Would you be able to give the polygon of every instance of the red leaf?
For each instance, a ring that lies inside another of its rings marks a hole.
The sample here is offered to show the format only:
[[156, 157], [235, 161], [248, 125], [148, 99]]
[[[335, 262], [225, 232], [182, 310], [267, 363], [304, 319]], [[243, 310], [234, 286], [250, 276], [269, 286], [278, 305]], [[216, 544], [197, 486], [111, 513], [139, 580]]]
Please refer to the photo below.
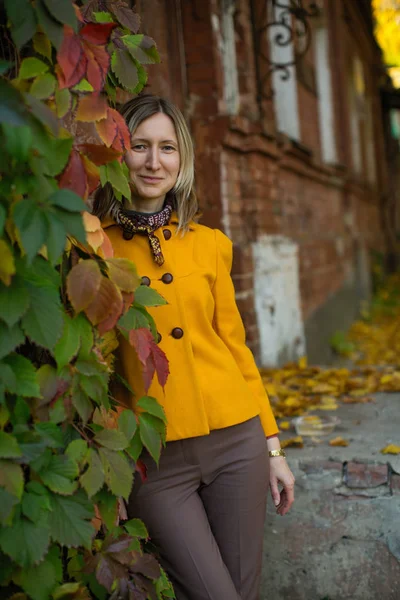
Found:
[[80, 31], [80, 35], [84, 40], [93, 44], [100, 45], [104, 45], [108, 42], [110, 35], [112, 31], [117, 25], [116, 23], [109, 23], [101, 24], [89, 23], [83, 27]]
[[67, 277], [67, 293], [74, 310], [78, 313], [87, 308], [93, 301], [96, 297], [103, 278], [99, 266], [95, 260], [88, 259], [80, 262], [72, 268]]
[[155, 365], [152, 353], [151, 353], [147, 361], [142, 373], [144, 385], [145, 392], [147, 393], [150, 387], [154, 377], [155, 369]]
[[100, 176], [99, 171], [96, 165], [89, 160], [86, 156], [81, 156], [81, 160], [87, 177], [87, 187], [85, 197], [86, 197], [95, 190], [98, 186], [100, 180]]
[[88, 185], [87, 178], [84, 166], [82, 162], [80, 154], [73, 148], [68, 162], [59, 180], [59, 187], [69, 189], [73, 191], [83, 198], [85, 197]]
[[98, 135], [105, 144], [108, 147], [112, 146], [115, 139], [117, 135], [117, 126], [112, 117], [110, 118], [107, 112], [107, 118], [97, 122], [95, 124]]
[[126, 313], [132, 304], [134, 300], [134, 293], [121, 292], [122, 294], [124, 304], [123, 313]]
[[98, 324], [98, 330], [101, 335], [103, 335], [114, 328], [121, 315], [121, 314], [116, 311], [112, 314], [111, 314], [104, 320]]
[[106, 118], [108, 105], [105, 96], [96, 93], [92, 93], [81, 97], [79, 103], [76, 115], [76, 119], [79, 121], [88, 122], [94, 122]]
[[110, 57], [106, 50], [105, 46], [98, 46], [84, 41], [84, 47], [87, 60], [87, 70], [86, 75], [87, 79], [96, 91], [100, 91], [103, 87], [110, 63]]
[[116, 135], [116, 139], [113, 144], [113, 147], [117, 150], [121, 152], [130, 148], [130, 132], [128, 127], [124, 119], [120, 113], [114, 109], [109, 108], [108, 113], [113, 119], [116, 125], [117, 129]]
[[136, 329], [132, 329], [129, 333], [129, 339], [130, 343], [135, 349], [138, 355], [140, 362], [145, 366], [148, 359], [151, 353], [151, 342], [155, 343], [154, 342], [153, 337], [150, 331], [146, 328], [140, 328]]
[[164, 352], [157, 346], [151, 333], [147, 328], [139, 328], [133, 329], [129, 332], [129, 338], [130, 344], [134, 347], [143, 366], [142, 372], [145, 389], [147, 394], [155, 373], [161, 386], [164, 387], [169, 373], [169, 363]]
[[86, 309], [85, 312], [88, 318], [93, 325], [96, 325], [110, 319], [117, 317], [117, 319], [122, 315], [123, 303], [121, 294], [117, 287], [106, 277], [103, 276], [98, 290], [96, 296], [91, 303]]
[[166, 383], [169, 373], [170, 373], [169, 368], [169, 362], [165, 354], [161, 349], [161, 348], [154, 343], [152, 346], [152, 354], [154, 362], [156, 372], [159, 383], [163, 388]]
[[139, 458], [136, 462], [135, 469], [138, 473], [139, 472], [142, 482], [145, 482], [147, 479], [147, 468], [144, 462], [140, 459]]
[[100, 166], [112, 161], [120, 157], [121, 155], [119, 152], [112, 148], [108, 148], [102, 145], [98, 144], [92, 144], [86, 143], [78, 146], [78, 149], [92, 161], [95, 165]]
[[[104, 230], [103, 233], [103, 242], [100, 248], [101, 248], [102, 252], [103, 252], [104, 258], [108, 259], [109, 258], [113, 258], [114, 254], [113, 248], [110, 240], [108, 236]], [[125, 305], [123, 311], [124, 313], [126, 310]], [[125, 298], [124, 300], [123, 298], [124, 302], [125, 304]]]
[[64, 37], [60, 49], [57, 54], [58, 63], [62, 71], [62, 77], [59, 77], [59, 81], [60, 89], [67, 87], [71, 87], [77, 84], [85, 75], [87, 67], [87, 58], [84, 52], [79, 36], [75, 34], [72, 28], [64, 24]]

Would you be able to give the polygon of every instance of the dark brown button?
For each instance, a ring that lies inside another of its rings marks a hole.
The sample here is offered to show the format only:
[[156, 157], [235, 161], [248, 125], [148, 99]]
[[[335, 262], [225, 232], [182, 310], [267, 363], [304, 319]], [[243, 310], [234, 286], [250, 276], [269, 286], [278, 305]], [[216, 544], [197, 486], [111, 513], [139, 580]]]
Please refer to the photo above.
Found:
[[150, 278], [146, 276], [143, 276], [141, 279], [142, 285], [149, 286], [150, 286], [151, 282]]
[[172, 234], [170, 230], [169, 229], [165, 229], [164, 228], [163, 233], [165, 240], [169, 240], [170, 239]]
[[157, 332], [157, 343], [160, 343], [162, 339], [162, 336], [160, 332]]
[[134, 237], [134, 233], [133, 232], [125, 231], [123, 233], [123, 238], [126, 240], [130, 240]]
[[165, 273], [162, 277], [161, 279], [163, 283], [168, 284], [170, 284], [173, 280], [173, 275], [170, 273]]
[[171, 334], [173, 338], [178, 339], [182, 338], [184, 334], [184, 332], [181, 328], [177, 327], [172, 330]]

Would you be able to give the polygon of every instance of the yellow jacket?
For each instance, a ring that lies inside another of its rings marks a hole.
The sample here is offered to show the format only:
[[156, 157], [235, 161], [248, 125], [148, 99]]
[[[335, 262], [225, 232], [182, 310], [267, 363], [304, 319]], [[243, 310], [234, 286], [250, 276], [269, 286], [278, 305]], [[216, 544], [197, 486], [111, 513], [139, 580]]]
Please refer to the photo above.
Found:
[[[115, 256], [128, 258], [134, 262], [140, 276], [148, 276], [151, 286], [167, 300], [167, 305], [149, 309], [156, 322], [161, 337], [160, 346], [169, 359], [170, 375], [163, 391], [155, 376], [148, 393], [163, 405], [167, 419], [167, 441], [206, 435], [212, 430], [239, 424], [259, 414], [267, 436], [275, 434], [278, 430], [267, 395], [251, 352], [245, 344], [245, 332], [235, 300], [234, 288], [230, 274], [232, 259], [232, 242], [221, 232], [193, 222], [185, 235], [175, 235], [178, 220], [174, 215], [169, 225], [155, 232], [160, 241], [165, 261], [161, 267], [156, 264], [151, 254], [147, 237], [138, 234], [131, 240], [124, 240], [120, 227], [110, 220], [102, 224], [111, 241]], [[120, 352], [121, 374], [134, 390], [138, 400], [144, 393], [140, 364], [135, 351], [121, 335]], [[134, 399], [121, 396], [120, 401], [134, 407]], [[167, 272], [170, 276], [162, 278]]]

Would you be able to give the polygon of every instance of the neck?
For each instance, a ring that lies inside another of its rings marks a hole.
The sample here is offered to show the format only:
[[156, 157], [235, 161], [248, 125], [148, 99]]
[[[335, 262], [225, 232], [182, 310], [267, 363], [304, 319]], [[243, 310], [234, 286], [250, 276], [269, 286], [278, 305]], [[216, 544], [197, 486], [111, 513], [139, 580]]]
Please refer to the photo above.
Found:
[[139, 197], [132, 196], [131, 202], [126, 204], [125, 208], [129, 210], [133, 210], [137, 212], [143, 213], [147, 213], [152, 214], [161, 211], [163, 207], [165, 199], [165, 195], [162, 197], [154, 199], [147, 199]]

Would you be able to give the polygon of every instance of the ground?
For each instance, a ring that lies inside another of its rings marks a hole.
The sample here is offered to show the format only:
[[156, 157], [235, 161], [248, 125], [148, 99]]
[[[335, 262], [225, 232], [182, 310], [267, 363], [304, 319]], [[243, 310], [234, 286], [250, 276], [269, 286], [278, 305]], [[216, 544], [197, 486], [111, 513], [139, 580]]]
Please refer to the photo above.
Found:
[[[265, 531], [265, 541], [261, 600], [400, 600], [400, 455], [382, 454], [380, 450], [389, 444], [400, 444], [400, 392], [372, 394], [373, 402], [361, 404], [340, 404], [334, 414], [341, 420], [334, 433], [349, 441], [348, 447], [331, 447], [328, 442], [334, 435], [323, 438], [321, 443], [315, 443], [304, 437], [304, 448], [287, 448], [288, 460], [296, 478], [296, 501], [290, 513], [283, 517], [276, 515], [270, 500]], [[289, 430], [280, 435], [282, 440], [293, 437], [294, 433]]]

